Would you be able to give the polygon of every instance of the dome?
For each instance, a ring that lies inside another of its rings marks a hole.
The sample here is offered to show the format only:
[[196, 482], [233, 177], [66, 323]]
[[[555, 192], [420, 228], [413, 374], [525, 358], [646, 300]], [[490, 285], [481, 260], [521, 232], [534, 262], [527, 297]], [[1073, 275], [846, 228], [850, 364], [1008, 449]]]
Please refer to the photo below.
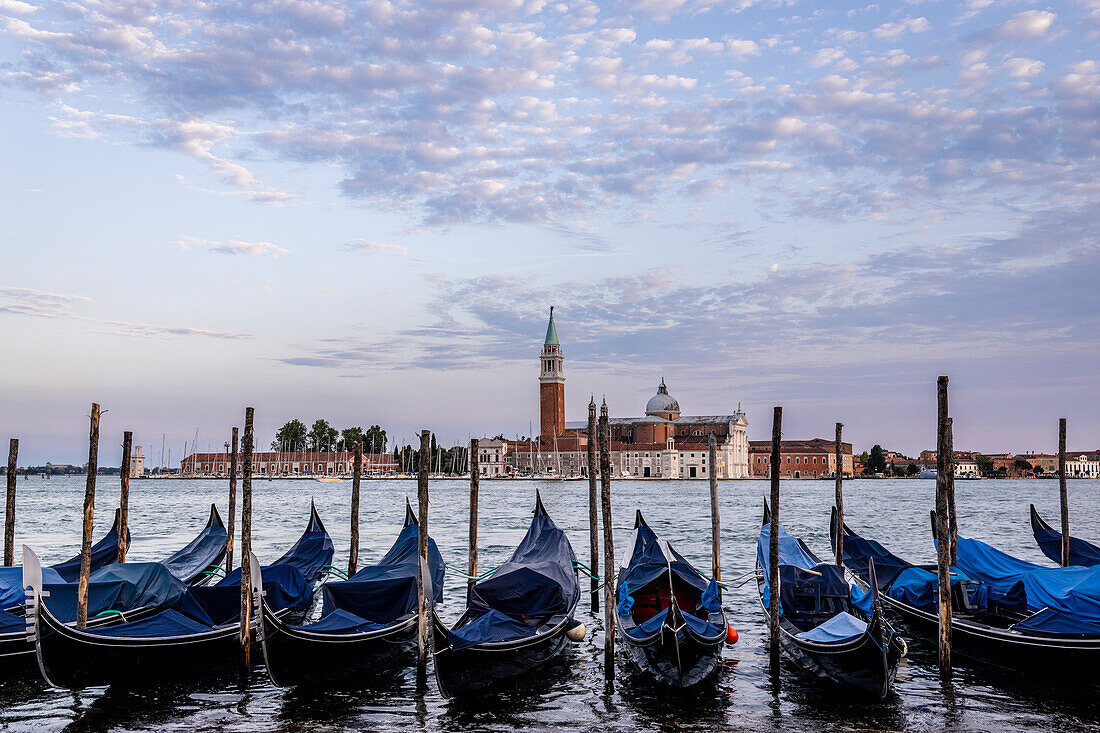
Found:
[[646, 414], [651, 415], [665, 413], [674, 413], [679, 414], [680, 410], [678, 403], [675, 398], [669, 395], [663, 377], [656, 393], [647, 403], [646, 408]]

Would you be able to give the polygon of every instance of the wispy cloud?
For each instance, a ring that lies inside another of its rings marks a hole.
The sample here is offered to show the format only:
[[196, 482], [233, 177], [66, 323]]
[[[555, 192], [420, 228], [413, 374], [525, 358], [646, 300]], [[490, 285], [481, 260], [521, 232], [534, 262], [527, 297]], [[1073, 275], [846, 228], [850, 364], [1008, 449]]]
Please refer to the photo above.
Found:
[[185, 236], [173, 242], [183, 250], [196, 249], [204, 249], [214, 254], [231, 255], [262, 256], [268, 256], [276, 259], [290, 252], [286, 249], [266, 241], [250, 242], [235, 240], [220, 241], [203, 239], [198, 237]]
[[394, 255], [402, 257], [407, 256], [409, 251], [407, 247], [372, 240], [360, 239], [356, 239], [346, 243], [345, 248], [349, 250], [369, 255]]

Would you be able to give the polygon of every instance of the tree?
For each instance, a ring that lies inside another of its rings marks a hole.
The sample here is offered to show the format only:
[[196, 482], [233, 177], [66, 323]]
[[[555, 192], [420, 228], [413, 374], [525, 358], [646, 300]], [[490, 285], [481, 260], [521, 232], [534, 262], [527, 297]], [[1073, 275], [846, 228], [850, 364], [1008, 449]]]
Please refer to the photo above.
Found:
[[975, 459], [980, 475], [984, 477], [989, 477], [993, 475], [994, 471], [994, 463], [992, 458], [982, 455], [977, 455]]
[[364, 430], [360, 427], [350, 427], [342, 430], [339, 441], [337, 445], [337, 450], [342, 451], [350, 451], [354, 449], [354, 445], [358, 442], [366, 446], [368, 445], [364, 438]]
[[310, 450], [319, 452], [332, 450], [339, 433], [336, 429], [331, 427], [327, 421], [322, 419], [317, 419], [308, 434], [309, 444]]
[[1013, 464], [1015, 469], [1021, 472], [1031, 472], [1033, 468], [1032, 464], [1028, 461], [1024, 459], [1016, 459]]
[[869, 457], [865, 465], [866, 465], [869, 472], [877, 474], [886, 472], [886, 462], [883, 449], [880, 444], [875, 444], [872, 449]]
[[305, 449], [307, 438], [307, 429], [304, 423], [297, 419], [292, 419], [279, 429], [276, 434], [276, 438], [271, 445], [272, 450], [300, 451]]
[[372, 425], [369, 429], [364, 432], [364, 450], [368, 452], [379, 453], [385, 452], [387, 443], [387, 438], [386, 431], [377, 425]]
[[907, 475], [911, 476], [919, 474], [921, 469], [918, 465], [914, 463], [910, 463], [907, 468]]
[[1032, 469], [1032, 472], [1037, 476], [1041, 475], [1043, 472], [1042, 466], [1039, 464], [1035, 464]]

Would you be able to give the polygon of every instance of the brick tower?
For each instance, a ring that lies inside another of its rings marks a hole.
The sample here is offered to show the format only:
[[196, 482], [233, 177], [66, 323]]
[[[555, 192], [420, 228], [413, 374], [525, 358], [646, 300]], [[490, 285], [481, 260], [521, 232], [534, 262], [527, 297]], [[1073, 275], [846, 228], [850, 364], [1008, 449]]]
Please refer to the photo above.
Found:
[[553, 316], [553, 307], [551, 307], [549, 321], [541, 355], [540, 388], [540, 437], [543, 442], [552, 443], [556, 436], [561, 436], [565, 428], [565, 387], [564, 364]]

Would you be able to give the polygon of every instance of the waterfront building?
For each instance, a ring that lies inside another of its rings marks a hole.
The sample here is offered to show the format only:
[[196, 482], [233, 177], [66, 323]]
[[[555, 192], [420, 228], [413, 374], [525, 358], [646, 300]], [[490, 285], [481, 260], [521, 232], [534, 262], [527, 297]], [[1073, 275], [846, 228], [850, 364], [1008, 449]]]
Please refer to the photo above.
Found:
[[[822, 478], [836, 475], [835, 441], [819, 438], [807, 440], [785, 440], [780, 442], [780, 477], [785, 478]], [[749, 442], [749, 453], [752, 476], [756, 478], [770, 477], [772, 445], [770, 440]], [[846, 476], [852, 476], [854, 467], [851, 443], [842, 442], [842, 473]]]
[[508, 459], [510, 446], [509, 441], [496, 438], [494, 439], [480, 439], [478, 451], [479, 473], [480, 477], [492, 478], [504, 476], [509, 473]]
[[[350, 451], [304, 452], [257, 452], [253, 454], [252, 470], [254, 475], [269, 477], [280, 476], [327, 476], [350, 475], [353, 471], [354, 453]], [[196, 477], [217, 477], [228, 476], [230, 453], [193, 453], [180, 462], [180, 473], [185, 476]], [[363, 453], [363, 475], [397, 473], [397, 461], [391, 453]], [[243, 458], [238, 455], [238, 472]]]
[[1096, 454], [1075, 454], [1072, 457], [1067, 453], [1066, 464], [1066, 476], [1074, 478], [1100, 478], [1100, 455]]
[[[722, 478], [749, 478], [747, 418], [740, 408], [727, 414], [683, 416], [677, 400], [671, 396], [662, 377], [656, 393], [647, 403], [644, 416], [608, 418], [611, 437], [611, 461], [614, 475], [644, 478], [707, 478], [713, 470]], [[540, 434], [537, 441], [518, 445], [511, 455], [511, 464], [517, 474], [567, 477], [587, 476], [587, 421], [565, 422], [565, 379], [564, 360], [552, 308], [540, 358], [539, 390]], [[717, 442], [717, 462], [715, 466], [707, 466], [708, 440], [713, 432]], [[590, 416], [596, 413], [594, 398], [589, 405]]]

